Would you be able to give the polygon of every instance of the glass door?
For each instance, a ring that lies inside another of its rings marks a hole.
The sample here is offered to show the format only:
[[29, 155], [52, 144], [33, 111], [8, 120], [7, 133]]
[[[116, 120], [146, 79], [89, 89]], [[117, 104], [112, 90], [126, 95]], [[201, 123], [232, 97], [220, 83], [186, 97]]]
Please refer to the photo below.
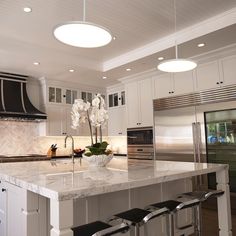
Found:
[[[236, 109], [229, 109], [225, 110], [205, 112], [205, 129], [206, 133], [207, 155], [207, 161], [210, 163], [220, 163], [229, 164], [230, 192], [236, 192]], [[208, 182], [209, 188], [216, 188], [216, 183], [215, 177], [213, 174], [209, 174], [208, 178]]]

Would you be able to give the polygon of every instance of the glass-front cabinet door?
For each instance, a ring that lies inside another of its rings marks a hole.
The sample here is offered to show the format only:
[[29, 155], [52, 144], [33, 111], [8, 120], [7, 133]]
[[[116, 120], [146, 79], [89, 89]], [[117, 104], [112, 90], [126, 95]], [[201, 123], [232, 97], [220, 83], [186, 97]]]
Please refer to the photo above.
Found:
[[65, 94], [66, 105], [67, 104], [73, 104], [75, 99], [77, 99], [77, 91], [75, 90], [66, 89]]
[[[215, 111], [209, 112], [205, 112], [205, 126], [206, 132], [207, 154], [207, 158], [209, 163], [220, 163], [229, 164], [230, 188], [231, 192], [236, 192], [236, 109], [229, 109], [227, 110]], [[208, 183], [210, 188], [215, 188], [216, 184], [214, 175], [208, 175]]]
[[122, 92], [116, 92], [108, 95], [108, 104], [109, 108], [113, 107], [117, 107], [120, 106], [125, 105], [125, 91], [120, 91]]
[[56, 103], [62, 103], [62, 90], [61, 88], [49, 87], [48, 96], [48, 98], [49, 102]]

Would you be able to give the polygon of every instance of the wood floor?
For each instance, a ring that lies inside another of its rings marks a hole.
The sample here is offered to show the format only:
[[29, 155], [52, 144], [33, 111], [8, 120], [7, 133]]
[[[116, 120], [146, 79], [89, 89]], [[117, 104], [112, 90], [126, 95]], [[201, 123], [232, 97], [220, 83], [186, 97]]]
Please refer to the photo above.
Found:
[[[218, 222], [217, 211], [216, 210], [208, 209], [203, 209], [203, 236], [218, 236], [219, 234], [218, 226]], [[233, 235], [236, 235], [236, 215], [232, 215], [232, 221]]]
[[[203, 236], [217, 236], [219, 235], [218, 224], [218, 214], [216, 208], [217, 207], [209, 207], [209, 204], [207, 208], [203, 207], [202, 209], [202, 213], [203, 219], [202, 217], [203, 223]], [[232, 227], [233, 235], [236, 235], [236, 215], [234, 211], [233, 210], [232, 219]], [[193, 234], [192, 236], [194, 236]]]

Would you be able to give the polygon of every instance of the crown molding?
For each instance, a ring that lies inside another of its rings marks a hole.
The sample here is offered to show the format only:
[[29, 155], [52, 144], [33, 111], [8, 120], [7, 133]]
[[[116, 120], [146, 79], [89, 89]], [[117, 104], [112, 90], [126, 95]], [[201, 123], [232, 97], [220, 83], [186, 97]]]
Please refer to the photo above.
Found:
[[[199, 64], [201, 64], [209, 62], [214, 60], [218, 60], [226, 57], [235, 56], [236, 54], [236, 42], [235, 44], [231, 45], [221, 48], [202, 54], [192, 57], [189, 59], [194, 59]], [[161, 72], [155, 68], [150, 70], [145, 71], [118, 79], [119, 83], [118, 83], [112, 86], [117, 87], [121, 85], [119, 84], [124, 84], [132, 82], [150, 78], [163, 74], [165, 74], [165, 72]]]
[[175, 46], [175, 43], [179, 44], [184, 43], [188, 41], [226, 27], [236, 23], [236, 7], [230, 10], [210, 18], [192, 26], [184, 29], [155, 41], [133, 50], [119, 56], [103, 62], [103, 70], [104, 72], [115, 68], [151, 55], [158, 52], [169, 48]]

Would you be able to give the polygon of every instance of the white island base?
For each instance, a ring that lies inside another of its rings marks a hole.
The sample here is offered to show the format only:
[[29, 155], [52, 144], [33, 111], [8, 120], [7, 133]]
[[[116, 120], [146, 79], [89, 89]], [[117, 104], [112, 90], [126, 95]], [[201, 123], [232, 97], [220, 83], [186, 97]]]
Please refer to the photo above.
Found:
[[[187, 191], [191, 191], [191, 177], [212, 172], [216, 172], [217, 176], [217, 188], [225, 191], [225, 194], [218, 198], [219, 226], [219, 236], [232, 236], [228, 178], [228, 169], [226, 165], [202, 164], [159, 161], [132, 161], [128, 163], [126, 160], [112, 160], [107, 169], [96, 170], [88, 170], [86, 163], [82, 166], [77, 163], [73, 166], [69, 163], [56, 163], [52, 164], [48, 161], [37, 163], [32, 161], [30, 165], [26, 163], [2, 164], [0, 166], [1, 188], [5, 190], [0, 193], [0, 235], [7, 236], [73, 236], [72, 227], [76, 226], [97, 220], [106, 220], [114, 214], [136, 207], [144, 207], [151, 203], [159, 202], [164, 200], [175, 199], [176, 195]], [[142, 235], [149, 236], [166, 236], [164, 219], [154, 219], [143, 228]], [[181, 216], [181, 225], [190, 222], [190, 211], [184, 211]], [[177, 230], [175, 235], [181, 235]], [[132, 232], [124, 235], [133, 235]]]

